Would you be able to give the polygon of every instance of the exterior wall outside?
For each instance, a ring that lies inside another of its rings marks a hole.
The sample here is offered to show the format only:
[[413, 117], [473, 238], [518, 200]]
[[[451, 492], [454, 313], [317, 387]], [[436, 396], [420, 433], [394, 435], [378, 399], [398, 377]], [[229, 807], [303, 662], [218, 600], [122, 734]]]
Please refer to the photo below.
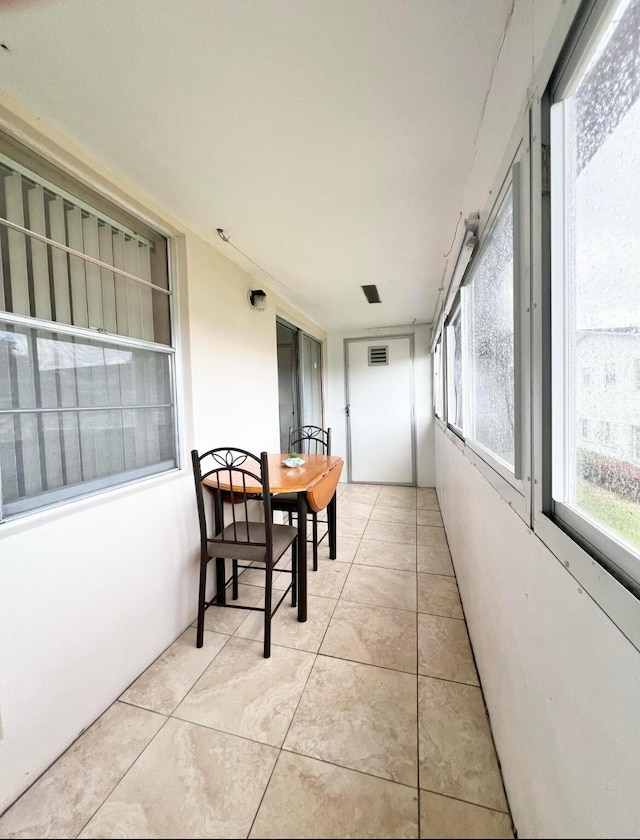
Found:
[[440, 427], [436, 431], [437, 491], [473, 648], [486, 701], [512, 813], [519, 837], [637, 837], [640, 814], [637, 781], [640, 770], [640, 733], [637, 726], [637, 711], [640, 706], [640, 654], [555, 557], [488, 483]]
[[434, 486], [435, 468], [433, 453], [433, 437], [434, 423], [431, 392], [431, 364], [429, 352], [430, 325], [422, 325], [403, 327], [331, 332], [327, 337], [328, 366], [327, 371], [329, 384], [328, 397], [328, 423], [332, 428], [332, 452], [342, 455], [346, 461], [347, 451], [345, 386], [345, 370], [344, 339], [349, 338], [374, 338], [378, 335], [406, 334], [414, 332], [414, 408], [416, 423], [417, 486]]
[[[232, 444], [258, 450], [278, 449], [278, 416], [275, 317], [281, 311], [322, 341], [324, 332], [261, 281], [255, 279], [150, 202], [135, 186], [114, 180], [114, 176], [9, 97], [0, 93], [0, 126], [62, 166], [174, 237], [178, 321], [177, 392], [181, 417], [180, 470], [7, 522], [0, 526], [0, 709], [2, 732], [0, 743], [0, 813], [12, 803], [124, 690], [195, 618], [198, 571], [198, 535], [189, 452], [192, 447]], [[267, 311], [257, 312], [248, 305], [247, 291], [258, 286], [267, 289]]]

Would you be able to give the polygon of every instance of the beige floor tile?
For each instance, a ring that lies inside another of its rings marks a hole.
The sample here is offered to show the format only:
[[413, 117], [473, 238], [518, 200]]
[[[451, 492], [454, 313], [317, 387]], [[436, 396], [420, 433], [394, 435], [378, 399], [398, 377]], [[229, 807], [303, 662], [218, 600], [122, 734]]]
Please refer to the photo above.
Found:
[[117, 702], [110, 707], [0, 819], [0, 836], [41, 838], [58, 837], [75, 837], [142, 752], [166, 721], [166, 717]]
[[337, 515], [336, 531], [339, 543], [341, 537], [354, 538], [362, 538], [369, 519], [361, 518], [351, 518]]
[[320, 649], [322, 654], [416, 674], [416, 616], [412, 612], [358, 604], [341, 600], [338, 605], [332, 618]]
[[417, 508], [424, 510], [439, 510], [439, 505], [435, 488], [417, 488]]
[[[347, 537], [343, 536], [339, 536], [337, 540], [337, 545], [336, 558], [332, 562], [352, 563], [361, 541], [360, 538]], [[329, 554], [330, 552], [328, 539], [326, 539], [319, 545], [319, 560], [330, 560]]]
[[340, 498], [347, 499], [355, 499], [366, 502], [374, 505], [380, 492], [380, 485], [356, 484], [347, 484], [343, 493]]
[[[244, 570], [239, 576], [239, 585], [242, 584], [261, 587], [264, 591], [265, 583], [265, 572], [263, 564], [259, 564], [254, 568], [249, 568]], [[283, 592], [291, 583], [291, 574], [278, 570], [290, 569], [290, 559], [285, 560], [283, 559], [274, 570], [272, 582], [272, 588]], [[311, 551], [311, 545], [308, 550]]]
[[370, 521], [400, 524], [415, 525], [417, 512], [412, 508], [408, 508], [388, 506], [381, 504], [376, 504], [372, 509], [370, 517]]
[[365, 529], [363, 536], [364, 539], [374, 540], [376, 539], [386, 541], [412, 544], [416, 544], [416, 525], [398, 524], [375, 521], [370, 521]]
[[417, 543], [420, 545], [435, 547], [448, 547], [445, 531], [442, 526], [426, 525], [417, 525]]
[[463, 620], [434, 615], [418, 614], [418, 672], [421, 674], [478, 686], [478, 679], [465, 623]]
[[172, 644], [119, 698], [124, 702], [166, 715], [170, 715], [228, 640], [228, 635], [205, 631], [203, 648], [196, 648], [196, 628], [190, 627]]
[[[205, 630], [232, 635], [235, 631], [246, 618], [246, 611], [239, 609], [211, 606], [205, 611]], [[236, 603], [255, 607], [264, 596], [264, 588], [259, 586], [239, 584], [239, 597]], [[231, 603], [231, 589], [227, 589], [228, 602]]]
[[465, 802], [425, 791], [420, 791], [420, 837], [429, 840], [443, 839], [448, 840], [474, 838], [490, 840], [511, 840], [513, 835], [511, 820], [507, 814], [485, 808]]
[[[302, 623], [297, 620], [297, 609], [287, 608], [288, 599], [281, 605], [272, 620], [272, 644], [306, 651], [317, 652], [319, 648], [332, 616], [337, 603], [336, 599], [326, 598], [310, 595], [307, 600], [308, 612], [307, 621]], [[263, 615], [259, 613], [250, 613], [235, 633], [236, 637], [245, 638], [262, 641], [264, 622]]]
[[318, 571], [313, 571], [310, 567], [307, 573], [307, 591], [308, 595], [316, 595], [329, 598], [339, 598], [342, 591], [349, 572], [351, 568], [351, 564], [341, 563], [331, 560], [319, 560]]
[[383, 606], [398, 609], [416, 611], [416, 573], [354, 564], [350, 568], [347, 581], [342, 592], [342, 599], [359, 603]]
[[507, 810], [501, 778], [481, 691], [478, 687], [422, 676], [418, 677], [420, 764], [420, 787], [501, 811]]
[[247, 835], [273, 769], [278, 753], [274, 748], [170, 718], [160, 733], [80, 835], [84, 838], [125, 837], [129, 838], [172, 837], [241, 838]]
[[429, 574], [418, 574], [418, 611], [424, 613], [462, 619], [464, 617], [456, 580], [449, 576]]
[[271, 658], [264, 659], [262, 642], [233, 637], [174, 712], [175, 717], [276, 746], [281, 746], [314, 660], [314, 654], [272, 645]]
[[426, 573], [453, 576], [455, 575], [448, 546], [444, 545], [418, 545], [417, 550], [417, 568], [419, 573]]
[[397, 507], [416, 508], [416, 498], [417, 500], [416, 488], [407, 487], [383, 486], [377, 498], [376, 503], [386, 506], [393, 507]]
[[354, 559], [356, 564], [398, 569], [405, 571], [416, 571], [416, 546], [412, 544], [363, 539], [360, 543]]
[[285, 749], [409, 785], [417, 785], [416, 748], [416, 678], [411, 675], [372, 666], [319, 656], [316, 661], [285, 741]]
[[337, 502], [336, 509], [336, 513], [338, 518], [350, 519], [354, 518], [359, 519], [369, 519], [374, 506], [374, 504], [369, 502], [363, 501], [353, 495], [349, 497], [343, 497]]
[[428, 526], [443, 527], [443, 521], [440, 512], [435, 510], [426, 510], [422, 509], [422, 510], [417, 511], [417, 524], [421, 526]]
[[303, 756], [282, 751], [249, 837], [255, 838], [418, 838], [418, 803], [416, 791], [408, 787]]

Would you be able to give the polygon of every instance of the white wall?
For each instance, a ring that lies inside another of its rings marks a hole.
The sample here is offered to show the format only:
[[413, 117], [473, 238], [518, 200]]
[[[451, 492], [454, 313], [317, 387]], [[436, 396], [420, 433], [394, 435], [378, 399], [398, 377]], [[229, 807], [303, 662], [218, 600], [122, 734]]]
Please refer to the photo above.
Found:
[[[640, 826], [640, 731], [637, 724], [640, 705], [640, 653], [568, 572], [564, 566], [531, 531], [439, 426], [435, 434], [437, 489], [463, 603], [518, 837], [637, 837]], [[495, 72], [463, 201], [463, 215], [481, 209], [485, 219], [513, 132], [540, 80], [547, 77], [578, 6], [577, 0], [517, 1]]]
[[0, 525], [0, 710], [3, 734], [0, 744], [0, 813], [50, 765], [195, 618], [199, 551], [195, 500], [189, 453], [190, 448], [232, 444], [255, 450], [279, 450], [275, 313], [281, 313], [322, 340], [325, 333], [267, 287], [267, 311], [258, 312], [249, 306], [246, 292], [257, 285], [255, 279], [149, 202], [134, 186], [119, 181], [19, 104], [0, 92], [0, 125], [65, 168], [176, 236], [177, 302], [179, 317], [178, 390], [181, 417], [183, 469]]
[[473, 648], [489, 713], [513, 818], [519, 837], [637, 837], [640, 826], [640, 730], [637, 723], [640, 706], [640, 654], [555, 557], [540, 541], [439, 427], [436, 431], [437, 490]]
[[[417, 486], [433, 486], [435, 479], [435, 467], [433, 447], [434, 424], [431, 398], [431, 362], [429, 352], [430, 326], [425, 324], [408, 327], [372, 329], [340, 332], [330, 332], [327, 336], [328, 370], [328, 424], [332, 429], [332, 453], [347, 458], [344, 340], [348, 338], [373, 337], [380, 335], [407, 334], [412, 332], [414, 336], [414, 403], [416, 422]], [[346, 468], [344, 477], [346, 481]]]

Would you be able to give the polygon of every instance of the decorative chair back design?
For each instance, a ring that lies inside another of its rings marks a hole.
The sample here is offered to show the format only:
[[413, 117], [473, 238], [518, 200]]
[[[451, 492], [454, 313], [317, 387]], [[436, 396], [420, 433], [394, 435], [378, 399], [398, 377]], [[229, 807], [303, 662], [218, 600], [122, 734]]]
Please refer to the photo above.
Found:
[[325, 429], [315, 425], [306, 425], [295, 429], [290, 426], [289, 435], [289, 450], [292, 452], [297, 452], [301, 454], [320, 454], [331, 455], [331, 428]]
[[[225, 534], [225, 542], [257, 546], [270, 550], [272, 545], [272, 516], [267, 453], [263, 452], [258, 460], [254, 454], [242, 449], [216, 448], [199, 455], [194, 449], [192, 455], [200, 524], [201, 550], [206, 552], [212, 539], [208, 536], [207, 531], [202, 482], [209, 478], [208, 486], [213, 498], [214, 526], [216, 536], [230, 526], [230, 533]], [[250, 510], [257, 505], [263, 506], [266, 526], [261, 534], [265, 539], [256, 539], [253, 531], [245, 524], [251, 520]], [[233, 493], [221, 488], [234, 487]]]

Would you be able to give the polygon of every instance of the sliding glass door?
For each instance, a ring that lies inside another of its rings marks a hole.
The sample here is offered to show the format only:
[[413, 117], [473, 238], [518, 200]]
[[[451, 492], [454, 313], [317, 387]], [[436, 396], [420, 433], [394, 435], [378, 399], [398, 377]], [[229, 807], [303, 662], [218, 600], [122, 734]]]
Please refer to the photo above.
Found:
[[323, 427], [322, 356], [322, 346], [320, 342], [296, 327], [284, 321], [277, 319], [277, 348], [281, 452], [286, 452], [288, 448], [289, 428], [312, 424]]

